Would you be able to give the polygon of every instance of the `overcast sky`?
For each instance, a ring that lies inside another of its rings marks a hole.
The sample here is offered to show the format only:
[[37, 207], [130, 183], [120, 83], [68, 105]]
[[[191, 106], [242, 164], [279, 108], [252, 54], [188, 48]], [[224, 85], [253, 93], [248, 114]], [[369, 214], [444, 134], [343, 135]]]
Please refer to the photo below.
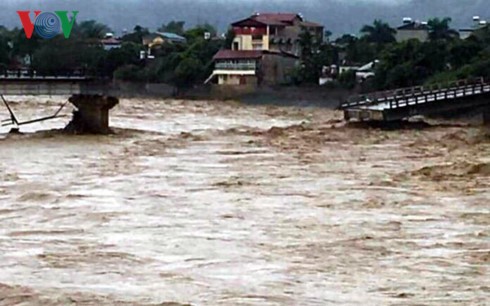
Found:
[[363, 24], [370, 23], [377, 17], [387, 21], [393, 26], [399, 25], [403, 17], [411, 17], [415, 19], [424, 20], [432, 16], [440, 17], [449, 16], [453, 18], [455, 27], [466, 27], [470, 25], [472, 16], [478, 15], [485, 19], [490, 19], [490, 0], [266, 0], [113, 0], [0, 0], [0, 21], [7, 26], [21, 26], [15, 10], [32, 10], [36, 9], [45, 10], [79, 10], [79, 20], [95, 19], [107, 24], [118, 33], [124, 28], [131, 29], [137, 24], [154, 29], [163, 23], [173, 20], [184, 20], [189, 25], [206, 22], [213, 24], [221, 30], [225, 30], [229, 23], [248, 16], [255, 11], [266, 12], [295, 12], [302, 13], [307, 19], [325, 24], [326, 28], [337, 34], [344, 33], [357, 33]]

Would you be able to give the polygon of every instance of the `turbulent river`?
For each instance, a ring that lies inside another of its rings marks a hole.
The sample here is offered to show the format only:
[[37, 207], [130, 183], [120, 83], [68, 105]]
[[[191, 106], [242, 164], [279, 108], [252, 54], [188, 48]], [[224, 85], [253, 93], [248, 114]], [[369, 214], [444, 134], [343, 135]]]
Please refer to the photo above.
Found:
[[[249, 106], [222, 102], [123, 99], [110, 116], [116, 134], [108, 136], [67, 136], [58, 131], [69, 122], [70, 109], [64, 111], [67, 117], [23, 127], [24, 135], [8, 134], [9, 128], [0, 128], [0, 305], [359, 305], [488, 305], [490, 297], [490, 139], [483, 129], [462, 124], [437, 124], [431, 127], [409, 127], [396, 131], [384, 131], [344, 125], [340, 113], [326, 109]], [[62, 100], [34, 98], [23, 100], [12, 98], [14, 108], [24, 120], [54, 112]], [[0, 119], [8, 118], [7, 110], [1, 108]]]

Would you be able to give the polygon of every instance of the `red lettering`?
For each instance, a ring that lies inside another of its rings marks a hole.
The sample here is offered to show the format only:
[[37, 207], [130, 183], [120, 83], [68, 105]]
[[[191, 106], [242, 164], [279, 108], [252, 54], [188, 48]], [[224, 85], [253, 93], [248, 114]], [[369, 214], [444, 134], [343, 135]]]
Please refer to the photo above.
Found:
[[[25, 34], [27, 39], [31, 39], [32, 36], [34, 31], [34, 24], [31, 19], [30, 16], [30, 11], [17, 11], [23, 26]], [[41, 12], [42, 11], [34, 11], [36, 19], [38, 17]]]

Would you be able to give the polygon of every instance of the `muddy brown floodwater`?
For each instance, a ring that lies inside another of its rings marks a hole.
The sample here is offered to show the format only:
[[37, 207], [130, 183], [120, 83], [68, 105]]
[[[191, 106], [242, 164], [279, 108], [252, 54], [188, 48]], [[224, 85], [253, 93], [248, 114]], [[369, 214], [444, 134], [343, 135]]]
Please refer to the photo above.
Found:
[[[24, 135], [6, 135], [7, 128], [0, 129], [0, 305], [382, 305], [490, 305], [490, 138], [478, 127], [438, 124], [430, 128], [384, 131], [345, 126], [339, 113], [323, 109], [244, 106], [233, 103], [141, 100], [123, 100], [111, 115], [117, 134], [110, 136], [65, 136], [53, 129], [63, 128], [69, 117], [23, 127]], [[61, 100], [32, 98], [27, 101], [16, 100], [14, 107], [25, 119], [55, 110]], [[8, 116], [2, 108], [1, 118]]]

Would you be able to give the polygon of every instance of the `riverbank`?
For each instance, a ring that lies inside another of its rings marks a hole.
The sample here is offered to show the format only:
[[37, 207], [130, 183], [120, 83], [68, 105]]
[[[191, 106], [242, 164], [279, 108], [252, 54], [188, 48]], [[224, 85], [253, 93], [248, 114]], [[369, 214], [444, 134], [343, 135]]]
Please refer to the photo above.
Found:
[[115, 87], [119, 90], [120, 96], [128, 98], [138, 97], [147, 98], [170, 99], [175, 98], [191, 100], [231, 100], [253, 105], [301, 106], [314, 106], [335, 109], [350, 96], [356, 93], [356, 91], [337, 88], [332, 88], [316, 86], [288, 86], [262, 87], [251, 89], [245, 89], [234, 86], [219, 86], [215, 85], [201, 86], [180, 91], [172, 86], [165, 84], [151, 84], [127, 82], [116, 82]]

